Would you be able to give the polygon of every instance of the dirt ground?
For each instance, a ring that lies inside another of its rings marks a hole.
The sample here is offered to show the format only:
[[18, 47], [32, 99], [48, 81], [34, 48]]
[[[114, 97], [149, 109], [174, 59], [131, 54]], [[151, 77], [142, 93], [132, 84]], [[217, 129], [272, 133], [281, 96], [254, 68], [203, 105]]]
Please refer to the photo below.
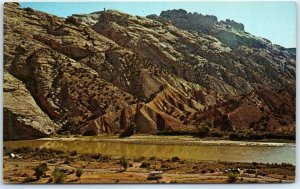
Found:
[[[162, 159], [153, 157], [147, 158], [143, 157], [135, 158], [127, 158], [114, 156], [110, 156], [98, 154], [79, 154], [75, 151], [71, 152], [66, 152], [48, 149], [33, 149], [29, 147], [14, 149], [4, 149], [4, 153], [3, 178], [5, 183], [56, 183], [55, 168], [63, 172], [63, 180], [59, 183], [226, 183], [230, 182], [239, 183], [277, 183], [294, 182], [295, 176], [295, 166], [290, 164], [274, 164], [250, 163], [202, 161], [192, 161], [182, 160], [176, 157], [168, 159]], [[36, 178], [34, 169], [41, 163], [47, 163], [47, 170], [43, 176], [39, 179]], [[163, 171], [163, 179], [153, 180], [147, 180], [149, 172], [155, 170]], [[234, 174], [234, 179], [230, 181], [230, 169], [235, 170], [240, 169], [239, 173]], [[82, 169], [82, 176], [76, 176], [76, 171], [78, 168]], [[11, 153], [19, 155], [17, 157], [11, 157]]]

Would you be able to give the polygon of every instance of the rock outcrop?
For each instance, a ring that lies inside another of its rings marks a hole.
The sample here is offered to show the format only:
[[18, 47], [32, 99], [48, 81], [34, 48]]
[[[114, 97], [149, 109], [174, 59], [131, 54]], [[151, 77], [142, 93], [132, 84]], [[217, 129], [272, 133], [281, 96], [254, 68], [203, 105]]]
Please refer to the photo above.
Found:
[[163, 11], [160, 16], [151, 15], [147, 18], [131, 15], [111, 10], [82, 15], [74, 15], [64, 19], [28, 8], [22, 9], [16, 3], [5, 3], [4, 12], [4, 68], [5, 72], [4, 89], [4, 127], [5, 139], [15, 139], [40, 137], [56, 133], [90, 134], [113, 133], [120, 133], [133, 123], [137, 126], [137, 133], [154, 133], [168, 131], [187, 130], [194, 133], [199, 126], [208, 121], [213, 122], [216, 130], [229, 131], [240, 130], [282, 132], [293, 132], [295, 125], [295, 53], [282, 47], [272, 44], [267, 40], [245, 33], [243, 24], [230, 20], [218, 22], [215, 16], [206, 16], [196, 13], [191, 14], [183, 10]]

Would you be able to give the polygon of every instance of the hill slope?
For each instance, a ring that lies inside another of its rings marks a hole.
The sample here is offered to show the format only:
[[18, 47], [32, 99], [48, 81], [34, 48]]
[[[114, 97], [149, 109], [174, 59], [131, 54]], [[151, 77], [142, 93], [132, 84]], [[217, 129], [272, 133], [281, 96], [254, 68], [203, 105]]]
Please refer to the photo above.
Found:
[[[112, 10], [84, 15], [74, 15], [65, 19], [30, 9], [21, 9], [17, 3], [5, 3], [4, 12], [4, 97], [4, 130], [6, 139], [15, 139], [45, 136], [54, 133], [98, 134], [103, 133], [119, 133], [133, 124], [137, 125], [137, 133], [152, 133], [173, 131], [196, 132], [201, 125], [208, 122], [214, 123], [213, 131], [249, 131], [291, 133], [295, 128], [295, 54], [291, 51], [245, 32], [242, 25], [232, 21], [218, 22], [214, 17], [189, 14], [181, 10], [162, 12], [161, 16], [138, 17]], [[193, 28], [194, 22], [205, 22], [197, 28]], [[18, 97], [21, 106], [17, 106], [13, 96]], [[27, 116], [23, 110], [30, 110]]]

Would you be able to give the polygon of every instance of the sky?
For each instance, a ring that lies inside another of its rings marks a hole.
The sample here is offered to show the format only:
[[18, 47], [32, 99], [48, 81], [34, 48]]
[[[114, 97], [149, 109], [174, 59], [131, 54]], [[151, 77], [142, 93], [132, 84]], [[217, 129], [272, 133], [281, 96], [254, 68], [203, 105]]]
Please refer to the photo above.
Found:
[[161, 11], [173, 9], [184, 9], [189, 12], [196, 12], [205, 15], [213, 15], [217, 16], [219, 21], [221, 20], [230, 19], [244, 24], [246, 31], [257, 36], [263, 37], [272, 41], [272, 43], [281, 45], [287, 48], [292, 48], [296, 47], [296, 4], [293, 2], [284, 1], [286, 2], [273, 1], [265, 2], [240, 2], [235, 2], [83, 2], [32, 2], [25, 2], [21, 3], [22, 8], [28, 7], [62, 17], [66, 17], [75, 14], [85, 14], [97, 11], [102, 11], [104, 8], [118, 10], [133, 15], [146, 16], [150, 14], [155, 14], [159, 15]]

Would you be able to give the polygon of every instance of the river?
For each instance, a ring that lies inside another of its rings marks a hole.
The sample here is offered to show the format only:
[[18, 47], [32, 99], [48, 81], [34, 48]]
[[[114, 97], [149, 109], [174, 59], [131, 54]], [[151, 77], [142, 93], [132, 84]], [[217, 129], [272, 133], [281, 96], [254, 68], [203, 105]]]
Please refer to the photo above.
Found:
[[189, 145], [185, 145], [184, 142], [180, 144], [145, 144], [125, 142], [118, 140], [97, 141], [75, 140], [48, 140], [45, 139], [41, 140], [8, 141], [4, 141], [4, 146], [14, 148], [24, 146], [30, 146], [34, 148], [49, 148], [70, 151], [76, 150], [79, 153], [88, 153], [93, 154], [98, 153], [108, 155], [112, 155], [132, 157], [137, 157], [142, 156], [149, 157], [153, 156], [161, 158], [170, 158], [176, 156], [183, 159], [192, 160], [205, 160], [241, 162], [281, 163], [287, 163], [296, 164], [296, 145], [287, 143], [273, 143], [270, 145], [249, 145], [245, 142], [233, 143], [229, 145], [220, 143], [205, 143]]

